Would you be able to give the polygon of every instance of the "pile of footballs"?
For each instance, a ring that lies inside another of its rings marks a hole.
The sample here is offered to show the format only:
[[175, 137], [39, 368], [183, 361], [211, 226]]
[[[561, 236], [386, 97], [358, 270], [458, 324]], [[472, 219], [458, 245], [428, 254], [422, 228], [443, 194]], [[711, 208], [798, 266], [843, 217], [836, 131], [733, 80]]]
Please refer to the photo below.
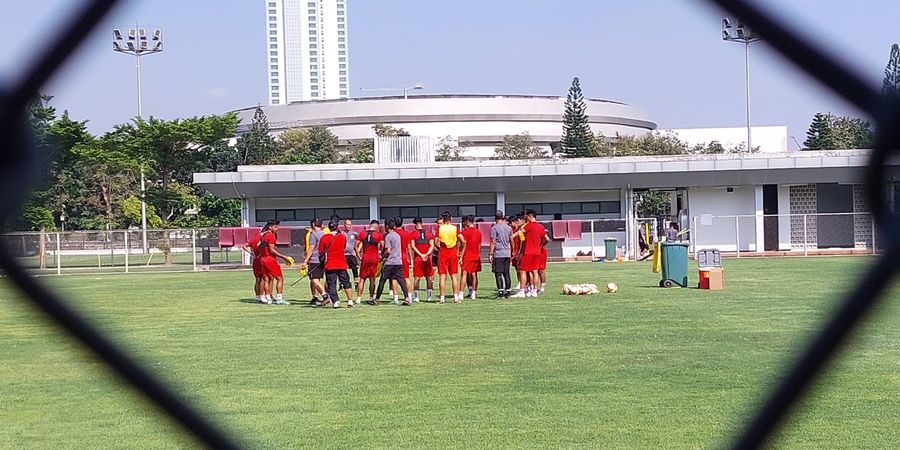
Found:
[[[591, 295], [601, 293], [596, 284], [566, 284], [562, 286], [562, 292], [567, 295]], [[618, 286], [614, 283], [611, 282], [606, 285], [607, 293], [614, 293], [618, 290]]]

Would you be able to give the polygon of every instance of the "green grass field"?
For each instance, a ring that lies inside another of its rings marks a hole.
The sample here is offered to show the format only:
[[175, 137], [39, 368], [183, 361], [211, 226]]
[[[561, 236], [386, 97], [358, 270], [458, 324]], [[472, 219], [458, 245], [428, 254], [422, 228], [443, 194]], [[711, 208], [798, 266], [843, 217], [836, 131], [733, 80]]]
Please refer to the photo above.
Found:
[[[160, 374], [252, 448], [337, 447], [516, 447], [707, 448], [725, 445], [778, 376], [870, 259], [860, 258], [727, 259], [725, 292], [659, 288], [648, 263], [572, 263], [551, 265], [548, 285], [554, 292], [537, 299], [478, 300], [458, 305], [422, 304], [409, 308], [386, 305], [333, 311], [294, 305], [286, 307], [253, 305], [248, 271], [197, 273], [44, 277], [45, 281]], [[0, 448], [163, 448], [195, 446], [175, 426], [4, 288], [0, 313]], [[851, 345], [788, 423], [774, 445], [786, 448], [893, 448], [900, 440], [900, 306], [888, 301], [854, 337]], [[563, 282], [619, 283], [619, 293], [570, 298], [556, 293]], [[289, 300], [308, 299], [305, 283], [287, 291]], [[485, 273], [483, 286], [494, 285]]]

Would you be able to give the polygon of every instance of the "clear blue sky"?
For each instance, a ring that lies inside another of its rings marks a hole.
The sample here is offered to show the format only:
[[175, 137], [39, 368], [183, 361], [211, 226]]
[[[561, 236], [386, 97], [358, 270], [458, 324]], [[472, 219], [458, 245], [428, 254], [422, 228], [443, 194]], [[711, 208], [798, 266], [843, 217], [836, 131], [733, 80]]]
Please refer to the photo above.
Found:
[[[743, 46], [720, 40], [720, 14], [701, 1], [655, 0], [611, 1], [489, 0], [424, 1], [420, 0], [352, 0], [349, 6], [351, 85], [355, 97], [361, 87], [402, 86], [404, 82], [422, 81], [428, 93], [499, 93], [564, 95], [573, 76], [580, 76], [586, 96], [624, 101], [645, 110], [663, 128], [741, 126], [744, 122]], [[92, 131], [101, 132], [136, 115], [134, 60], [111, 51], [111, 28], [140, 24], [164, 29], [166, 51], [144, 59], [144, 114], [167, 118], [219, 113], [265, 102], [266, 50], [263, 0], [156, 0], [124, 2], [80, 51], [77, 58], [44, 90], [55, 97], [55, 105], [79, 119], [89, 119]], [[900, 40], [895, 18], [900, 17], [900, 2], [819, 0], [763, 1], [775, 11], [786, 15], [805, 32], [842, 50], [845, 60], [879, 86], [891, 43]], [[788, 65], [762, 44], [754, 44], [751, 55], [754, 125], [786, 125], [801, 142], [813, 112], [854, 113], [847, 106]], [[35, 42], [50, 33], [76, 2], [59, 0], [5, 2], [0, 22], [0, 79], [9, 78], [35, 51]]]

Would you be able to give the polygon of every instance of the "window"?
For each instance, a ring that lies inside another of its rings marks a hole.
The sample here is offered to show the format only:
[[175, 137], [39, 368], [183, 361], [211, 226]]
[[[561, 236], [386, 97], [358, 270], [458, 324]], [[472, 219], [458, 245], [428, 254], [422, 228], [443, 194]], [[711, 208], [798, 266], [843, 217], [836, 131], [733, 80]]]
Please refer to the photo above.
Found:
[[278, 54], [278, 52], [276, 51], [270, 51], [270, 56], [277, 56]]
[[273, 99], [271, 103], [275, 105], [276, 105], [280, 103], [278, 99]]
[[339, 56], [344, 56], [346, 55], [346, 51], [345, 50], [341, 50], [338, 52]]
[[310, 62], [313, 63], [317, 63], [317, 58], [310, 58]]
[[313, 83], [318, 83], [318, 78], [311, 78], [310, 82]]
[[277, 79], [278, 75], [278, 72], [271, 72], [270, 75], [272, 77], [276, 77]]
[[294, 210], [276, 210], [276, 220], [283, 221], [293, 221], [294, 219]]
[[600, 212], [603, 214], [617, 214], [621, 213], [621, 205], [619, 201], [600, 201]]
[[346, 69], [346, 64], [340, 64], [339, 67], [341, 69]]
[[317, 38], [315, 37], [310, 37], [309, 40], [311, 42], [317, 42]]
[[269, 40], [269, 42], [277, 42], [277, 38], [275, 37], [270, 37]]
[[270, 29], [274, 29], [277, 28], [277, 24], [273, 23], [270, 23], [269, 26]]
[[278, 66], [276, 65], [270, 65], [270, 69], [275, 70], [279, 69], [278, 68]]
[[317, 31], [315, 29], [311, 29], [309, 32], [309, 35], [312, 36], [317, 34]]
[[344, 11], [340, 10], [338, 10], [337, 13], [338, 16], [342, 16], [344, 15]]
[[338, 23], [343, 23], [345, 20], [345, 18], [343, 17], [338, 17], [337, 19]]
[[267, 209], [257, 209], [255, 214], [257, 222], [265, 222], [271, 220], [275, 220], [276, 215], [275, 210]]
[[[346, 58], [344, 57], [339, 57], [339, 61], [340, 63], [344, 63], [346, 62]], [[346, 66], [342, 67], [340, 68], [346, 68], [344, 67]]]
[[342, 77], [338, 80], [341, 82], [346, 82], [347, 80], [347, 78], [346, 77]]
[[319, 96], [318, 92], [312, 92], [311, 94], [311, 98], [312, 97], [318, 98]]
[[276, 49], [278, 48], [277, 44], [270, 44], [270, 49]]
[[337, 6], [338, 9], [344, 9], [345, 7], [346, 6], [342, 3], [338, 3]]
[[[274, 93], [274, 91], [279, 91], [279, 86], [277, 85], [273, 85], [271, 88], [271, 89]], [[277, 83], [277, 79], [275, 82]]]
[[339, 75], [347, 75], [347, 72], [345, 70], [341, 70], [339, 73]]
[[388, 218], [392, 218], [396, 217], [400, 215], [400, 207], [382, 207], [380, 212], [381, 217], [386, 219]]
[[277, 35], [277, 31], [275, 30], [270, 30], [269, 32], [270, 36], [274, 36]]
[[546, 203], [542, 205], [542, 213], [548, 215], [562, 213], [562, 207], [560, 203]]
[[600, 203], [594, 202], [586, 202], [581, 204], [580, 212], [582, 213], [595, 214], [600, 213], [601, 209], [600, 207]]
[[496, 210], [495, 205], [476, 205], [476, 216], [483, 217], [492, 217]]
[[346, 90], [342, 90], [341, 92], [340, 90], [340, 96], [344, 97], [348, 96], [348, 94]]
[[[273, 15], [277, 13], [278, 12], [274, 9], [269, 9], [268, 12], [269, 14]], [[271, 16], [270, 19], [274, 20], [273, 16], [272, 18]]]
[[347, 89], [347, 84], [340, 84], [340, 88], [343, 89]]
[[318, 52], [316, 50], [312, 50], [308, 53], [312, 56], [317, 56]]
[[346, 41], [346, 38], [344, 37], [339, 37], [338, 40], [338, 42], [342, 42], [341, 43]]
[[561, 209], [561, 214], [578, 214], [582, 213], [582, 209], [581, 204], [577, 203], [563, 203]]
[[338, 47], [340, 49], [345, 49], [346, 47], [346, 45], [344, 44], [339, 44]]
[[344, 29], [345, 27], [345, 25], [341, 23], [338, 24], [338, 29]]
[[436, 219], [440, 213], [439, 208], [434, 206], [423, 206], [419, 208], [419, 213], [418, 217], [422, 217], [424, 223], [427, 219], [430, 223], [430, 219]]
[[278, 63], [278, 58], [270, 58], [270, 62], [273, 63]]
[[317, 11], [314, 9], [310, 9], [309, 8], [308, 13], [312, 15], [316, 14]]
[[309, 2], [308, 5], [308, 7], [313, 8], [317, 5], [316, 4], [315, 2]]
[[271, 9], [272, 8], [276, 7], [276, 3], [274, 2], [269, 2], [268, 5]]
[[314, 22], [316, 21], [316, 17], [312, 16], [309, 17], [309, 22]]
[[318, 69], [318, 65], [311, 65], [310, 68], [312, 70], [316, 70]]
[[311, 44], [309, 44], [309, 48], [312, 49], [317, 49], [317, 44], [313, 43]]
[[312, 71], [314, 72], [310, 72], [310, 76], [312, 77], [316, 77], [318, 76], [318, 72]]
[[269, 21], [271, 22], [275, 22], [277, 19], [277, 17], [273, 16], [269, 16]]
[[270, 79], [270, 82], [274, 84], [277, 84], [278, 83], [278, 79], [277, 78], [274, 78]]
[[345, 31], [343, 31], [339, 30], [338, 33], [339, 36], [343, 36], [345, 35]]

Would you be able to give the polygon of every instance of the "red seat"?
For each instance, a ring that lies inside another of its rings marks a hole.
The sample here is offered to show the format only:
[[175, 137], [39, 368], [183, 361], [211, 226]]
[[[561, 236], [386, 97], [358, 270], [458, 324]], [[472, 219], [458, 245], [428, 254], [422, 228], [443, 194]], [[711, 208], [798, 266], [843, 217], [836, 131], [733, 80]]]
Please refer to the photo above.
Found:
[[261, 228], [248, 228], [248, 242], [259, 236], [261, 233]]
[[567, 222], [560, 220], [555, 220], [551, 222], [552, 236], [553, 239], [565, 239], [567, 235]]
[[404, 224], [402, 229], [408, 233], [413, 232], [415, 229], [415, 225], [410, 223], [408, 224]]
[[233, 228], [226, 227], [222, 228], [219, 228], [219, 233], [218, 237], [220, 249], [221, 248], [234, 246], [234, 233]]
[[582, 239], [582, 220], [567, 220], [567, 238], [569, 239], [578, 240]]
[[249, 228], [234, 228], [234, 246], [238, 247], [242, 247], [244, 245], [248, 242], [248, 234]]
[[476, 223], [477, 227], [482, 235], [482, 246], [490, 246], [490, 232], [493, 224], [488, 222], [480, 222]]
[[353, 225], [351, 229], [352, 229], [352, 231], [357, 233], [360, 234], [364, 234], [368, 228], [368, 226], [364, 225]]
[[289, 246], [291, 245], [291, 228], [287, 227], [279, 227], [277, 235], [276, 245]]

